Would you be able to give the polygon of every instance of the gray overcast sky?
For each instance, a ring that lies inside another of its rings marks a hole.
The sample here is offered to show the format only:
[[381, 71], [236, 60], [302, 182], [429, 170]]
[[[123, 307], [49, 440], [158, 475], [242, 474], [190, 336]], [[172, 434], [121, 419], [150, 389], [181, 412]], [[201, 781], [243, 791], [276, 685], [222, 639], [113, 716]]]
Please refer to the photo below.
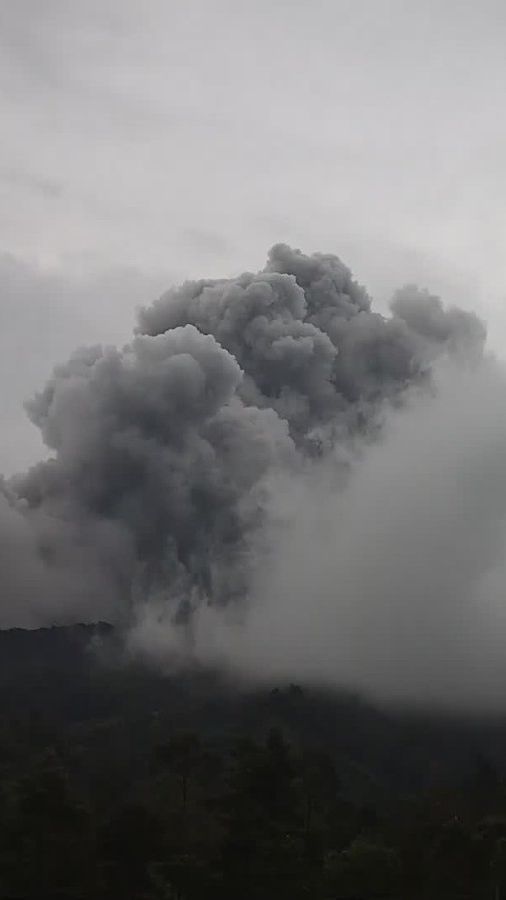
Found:
[[503, 1], [429, 0], [255, 0], [142, 0], [0, 0], [0, 65], [2, 137], [0, 149], [0, 403], [0, 470], [9, 472], [34, 460], [41, 451], [36, 433], [24, 418], [21, 402], [78, 342], [126, 340], [137, 304], [151, 299], [171, 281], [187, 276], [228, 274], [262, 266], [268, 246], [286, 240], [306, 250], [337, 251], [383, 306], [393, 289], [407, 280], [421, 283], [451, 302], [474, 308], [488, 320], [492, 347], [506, 351], [506, 163], [506, 5]]

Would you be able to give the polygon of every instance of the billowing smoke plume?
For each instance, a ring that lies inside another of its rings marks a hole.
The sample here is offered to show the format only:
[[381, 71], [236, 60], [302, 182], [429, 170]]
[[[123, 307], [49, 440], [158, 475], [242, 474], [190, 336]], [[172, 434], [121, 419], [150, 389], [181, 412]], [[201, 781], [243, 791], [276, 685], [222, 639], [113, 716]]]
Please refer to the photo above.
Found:
[[[43, 511], [52, 518], [77, 528], [77, 538], [105, 522], [110, 526], [127, 562], [116, 575], [117, 616], [128, 616], [130, 604], [161, 594], [176, 616], [188, 617], [194, 604], [217, 598], [221, 602], [246, 591], [244, 553], [250, 533], [257, 528], [262, 507], [261, 486], [263, 476], [292, 452], [286, 426], [271, 410], [245, 406], [235, 394], [242, 375], [236, 360], [211, 337], [188, 325], [154, 337], [139, 336], [121, 351], [96, 348], [78, 351], [66, 365], [58, 368], [44, 391], [28, 405], [32, 420], [40, 427], [46, 443], [56, 455], [15, 482], [18, 495], [26, 502], [30, 518]], [[58, 539], [47, 548], [50, 561], [59, 544]]]
[[[434, 678], [424, 692], [424, 656], [412, 651], [419, 645], [437, 661], [452, 655], [452, 630], [461, 618], [459, 668], [434, 665], [447, 701], [456, 690], [459, 674], [484, 651], [486, 641], [476, 605], [479, 580], [495, 569], [506, 521], [506, 493], [500, 484], [506, 451], [506, 431], [494, 427], [506, 398], [501, 368], [484, 356], [485, 328], [473, 313], [445, 308], [437, 297], [409, 286], [396, 293], [389, 318], [372, 311], [370, 299], [338, 257], [321, 254], [307, 256], [282, 244], [271, 249], [265, 270], [228, 280], [188, 282], [140, 312], [137, 334], [123, 350], [97, 347], [81, 350], [55, 371], [46, 387], [27, 407], [53, 456], [5, 485], [0, 498], [2, 624], [21, 624], [100, 617], [119, 622], [143, 648], [163, 654], [193, 653], [245, 669], [375, 689], [381, 696], [405, 696], [438, 699]], [[462, 651], [466, 642], [476, 644], [478, 655]]]
[[282, 244], [272, 247], [265, 272], [243, 275], [236, 280], [191, 282], [164, 295], [156, 304], [140, 313], [140, 330], [153, 336], [190, 323], [203, 333], [210, 334], [235, 357], [245, 375], [236, 392], [246, 404], [273, 409], [289, 427], [291, 435], [298, 447], [309, 452], [324, 443], [327, 449], [359, 427], [364, 430], [373, 425], [380, 401], [394, 397], [420, 375], [434, 355], [445, 349], [456, 351], [461, 345], [481, 347], [484, 337], [483, 326], [474, 316], [459, 310], [444, 311], [438, 299], [408, 288], [396, 298], [396, 314], [387, 319], [371, 311], [369, 298], [336, 256], [316, 254], [309, 257]]

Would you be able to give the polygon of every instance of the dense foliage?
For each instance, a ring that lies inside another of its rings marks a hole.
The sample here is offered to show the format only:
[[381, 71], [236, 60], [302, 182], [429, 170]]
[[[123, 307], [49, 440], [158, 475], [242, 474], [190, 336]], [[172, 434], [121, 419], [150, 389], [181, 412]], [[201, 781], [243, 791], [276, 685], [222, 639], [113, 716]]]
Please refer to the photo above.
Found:
[[328, 900], [370, 898], [506, 898], [506, 720], [474, 720], [378, 711], [353, 697], [329, 695], [291, 685], [260, 692], [238, 692], [209, 672], [166, 677], [135, 666], [104, 664], [89, 649], [90, 637], [110, 638], [108, 628], [82, 628], [3, 632], [0, 641], [0, 897], [117, 900], [289, 900]]

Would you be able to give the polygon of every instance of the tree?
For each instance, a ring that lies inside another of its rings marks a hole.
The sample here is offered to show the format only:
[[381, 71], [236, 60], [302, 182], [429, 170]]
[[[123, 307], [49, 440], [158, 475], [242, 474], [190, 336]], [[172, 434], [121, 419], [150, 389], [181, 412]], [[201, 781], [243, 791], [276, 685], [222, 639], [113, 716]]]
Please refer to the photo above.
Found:
[[328, 886], [337, 898], [374, 897], [393, 897], [398, 895], [401, 885], [401, 865], [396, 850], [378, 843], [374, 843], [358, 838], [345, 850], [338, 853], [330, 853], [326, 860], [326, 878]]

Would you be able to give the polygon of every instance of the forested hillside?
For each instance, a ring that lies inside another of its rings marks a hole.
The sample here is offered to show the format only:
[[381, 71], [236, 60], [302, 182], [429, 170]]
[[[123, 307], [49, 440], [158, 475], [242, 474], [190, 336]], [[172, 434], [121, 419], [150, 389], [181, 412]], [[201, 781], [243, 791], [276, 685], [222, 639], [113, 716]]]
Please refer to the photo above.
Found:
[[6, 898], [147, 898], [278, 900], [385, 897], [414, 898], [501, 897], [506, 884], [506, 719], [476, 720], [380, 711], [357, 698], [314, 691], [297, 685], [279, 685], [263, 691], [238, 691], [210, 671], [168, 677], [115, 658], [113, 629], [103, 625], [0, 632], [0, 759], [1, 789], [0, 896]]

